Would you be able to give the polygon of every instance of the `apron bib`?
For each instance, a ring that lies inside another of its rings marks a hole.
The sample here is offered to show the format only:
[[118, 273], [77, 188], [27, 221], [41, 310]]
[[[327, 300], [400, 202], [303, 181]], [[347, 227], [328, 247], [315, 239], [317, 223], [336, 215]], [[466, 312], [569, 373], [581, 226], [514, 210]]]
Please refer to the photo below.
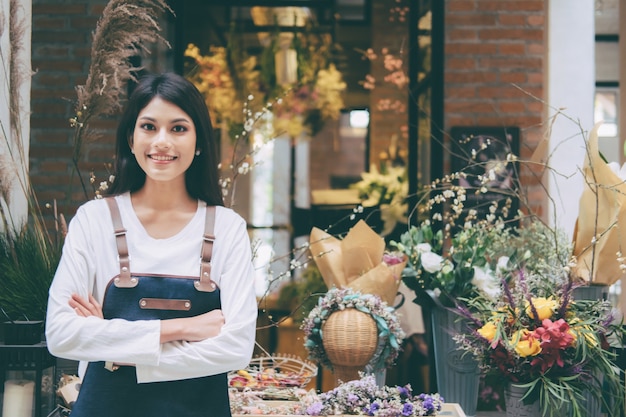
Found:
[[[137, 384], [135, 367], [101, 362], [90, 362], [82, 382], [78, 398], [71, 411], [71, 417], [231, 417], [228, 393], [227, 373], [204, 377], [172, 381]], [[120, 274], [112, 279], [107, 286], [103, 302], [104, 319], [122, 318], [131, 321], [149, 319], [168, 319], [194, 316], [221, 308], [219, 287], [210, 279], [210, 262], [212, 249], [215, 208], [207, 206], [207, 216], [201, 255], [201, 269], [200, 278], [196, 277], [137, 274], [130, 275], [129, 260], [125, 233], [115, 198], [107, 198], [114, 226], [120, 261]]]

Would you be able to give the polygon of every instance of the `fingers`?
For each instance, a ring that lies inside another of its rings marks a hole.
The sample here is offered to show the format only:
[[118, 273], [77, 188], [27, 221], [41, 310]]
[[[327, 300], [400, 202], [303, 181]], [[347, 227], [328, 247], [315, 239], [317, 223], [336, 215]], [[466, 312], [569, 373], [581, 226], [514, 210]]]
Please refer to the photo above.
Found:
[[81, 296], [73, 293], [69, 301], [69, 305], [74, 309], [77, 315], [84, 317], [93, 316], [103, 318], [102, 308], [98, 301], [90, 294], [87, 300]]

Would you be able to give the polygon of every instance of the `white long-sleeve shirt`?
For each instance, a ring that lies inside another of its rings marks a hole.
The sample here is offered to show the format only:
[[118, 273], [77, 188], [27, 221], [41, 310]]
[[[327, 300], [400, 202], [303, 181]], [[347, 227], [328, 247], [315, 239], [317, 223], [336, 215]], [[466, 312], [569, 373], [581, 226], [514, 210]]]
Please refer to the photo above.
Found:
[[[90, 292], [101, 304], [110, 279], [119, 274], [118, 256], [110, 213], [105, 200], [93, 200], [82, 205], [70, 223], [60, 262], [50, 289], [46, 325], [46, 337], [48, 348], [54, 356], [81, 361], [80, 374], [84, 373], [87, 361], [107, 361], [136, 364], [137, 381], [141, 383], [201, 377], [243, 368], [248, 366], [254, 347], [257, 311], [250, 241], [247, 233], [245, 221], [231, 209], [217, 206], [215, 222], [211, 277], [220, 288], [221, 306], [225, 322], [218, 336], [198, 342], [178, 341], [160, 344], [160, 320], [129, 321], [121, 319], [104, 320], [96, 317], [81, 317], [67, 304], [73, 292], [86, 298]], [[206, 204], [200, 201], [194, 218], [176, 235], [165, 239], [155, 239], [149, 236], [133, 210], [130, 195], [127, 193], [116, 197], [127, 234], [131, 273], [199, 276], [201, 244], [204, 231]]]

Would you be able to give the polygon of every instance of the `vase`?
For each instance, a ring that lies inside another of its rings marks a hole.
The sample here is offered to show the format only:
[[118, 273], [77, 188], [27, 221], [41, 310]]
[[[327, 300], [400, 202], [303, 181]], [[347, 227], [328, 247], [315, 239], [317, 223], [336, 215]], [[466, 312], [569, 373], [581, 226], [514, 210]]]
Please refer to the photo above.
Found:
[[601, 401], [596, 398], [591, 392], [587, 390], [583, 393], [584, 399], [584, 405], [587, 417], [600, 417], [602, 414], [602, 406]]
[[376, 350], [378, 342], [378, 334], [376, 322], [370, 315], [353, 308], [334, 311], [328, 318], [322, 328], [322, 342], [327, 356], [332, 365], [334, 377], [338, 386], [341, 382], [346, 382], [360, 379], [359, 372], [363, 372]]
[[435, 368], [437, 383], [437, 390], [446, 403], [458, 403], [468, 417], [476, 415], [478, 399], [480, 376], [478, 362], [473, 355], [459, 348], [453, 338], [455, 334], [467, 331], [460, 317], [452, 311], [442, 306], [434, 306], [431, 312], [433, 345], [434, 349]]
[[506, 417], [542, 417], [541, 409], [539, 401], [535, 401], [530, 404], [525, 404], [522, 400], [527, 388], [522, 388], [516, 385], [510, 384], [505, 389], [504, 395], [505, 397]]
[[572, 291], [572, 298], [575, 300], [607, 300], [608, 297], [609, 287], [605, 285], [599, 285], [591, 284], [575, 287]]

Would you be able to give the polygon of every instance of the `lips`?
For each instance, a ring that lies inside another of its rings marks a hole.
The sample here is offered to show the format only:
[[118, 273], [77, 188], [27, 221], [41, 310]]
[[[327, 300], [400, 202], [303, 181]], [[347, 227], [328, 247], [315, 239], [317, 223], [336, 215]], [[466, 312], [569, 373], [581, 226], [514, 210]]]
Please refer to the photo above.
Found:
[[148, 155], [148, 158], [152, 159], [152, 160], [165, 162], [168, 161], [172, 161], [178, 158], [176, 156], [168, 155]]

